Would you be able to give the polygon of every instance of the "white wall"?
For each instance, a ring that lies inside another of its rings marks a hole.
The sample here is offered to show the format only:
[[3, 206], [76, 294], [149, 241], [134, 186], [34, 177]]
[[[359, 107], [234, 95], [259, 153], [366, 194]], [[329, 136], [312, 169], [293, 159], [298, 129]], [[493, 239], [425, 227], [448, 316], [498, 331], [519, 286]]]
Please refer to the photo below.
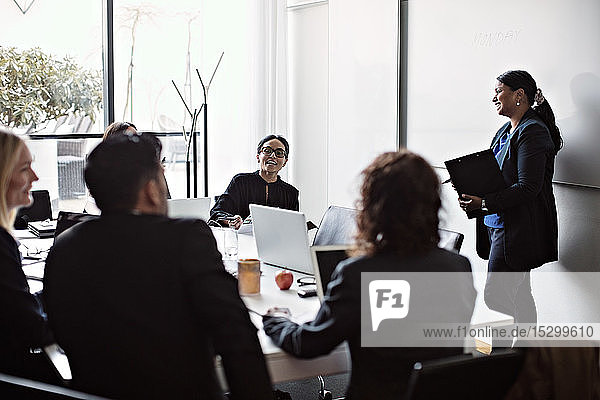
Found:
[[328, 181], [328, 203], [352, 207], [357, 199], [360, 182], [359, 173], [382, 151], [396, 151], [398, 144], [398, 52], [398, 0], [330, 0], [329, 37], [330, 47], [329, 94]]
[[[289, 94], [291, 130], [297, 158], [293, 160], [291, 180], [302, 192], [302, 208], [311, 219], [318, 220], [328, 204], [352, 205], [356, 197], [357, 173], [379, 151], [395, 148], [396, 135], [391, 132], [396, 120], [398, 105], [389, 94], [399, 92], [391, 66], [396, 64], [392, 25], [397, 35], [397, 1], [330, 0], [312, 7], [289, 11], [289, 82], [293, 87]], [[481, 25], [475, 17], [482, 6], [469, 1], [451, 2], [437, 8], [422, 7], [417, 14], [410, 14], [410, 6], [424, 4], [409, 0], [409, 23], [422, 34], [433, 32], [432, 37], [409, 55], [409, 73], [420, 74], [423, 86], [408, 89], [408, 145], [437, 163], [452, 156], [486, 147], [491, 135], [502, 121], [490, 107], [491, 92], [496, 74], [513, 65], [525, 67], [532, 65], [510, 57], [512, 46], [518, 43], [538, 43], [541, 32], [530, 30], [530, 25], [512, 19], [497, 21], [493, 13], [488, 16], [494, 20], [493, 25]], [[564, 294], [588, 296], [593, 290], [587, 282], [572, 274], [553, 280], [542, 274], [549, 271], [596, 271], [600, 266], [600, 190], [558, 183], [554, 186], [559, 216], [559, 260], [533, 272], [533, 289], [541, 321], [586, 319], [600, 308], [590, 301], [578, 302], [589, 307], [556, 307], [558, 299], [564, 299]], [[487, 263], [475, 254], [475, 228], [458, 207], [454, 190], [448, 185], [443, 186], [442, 226], [465, 233], [462, 253], [469, 258], [476, 273], [476, 287], [482, 291]], [[562, 80], [551, 71], [564, 60], [551, 53], [535, 75], [553, 103], [557, 116], [568, 116], [573, 110], [570, 97], [552, 97], [553, 87], [568, 90], [571, 74]], [[548, 22], [558, 18], [554, 0], [531, 21], [553, 30], [557, 25]], [[478, 34], [512, 31], [505, 42], [486, 43]], [[479, 298], [478, 305], [479, 321], [495, 317]], [[466, 21], [458, 28], [458, 20], [445, 17], [449, 6]], [[591, 65], [588, 61], [574, 62], [570, 68], [580, 72]], [[533, 7], [536, 1], [514, 2], [510, 1], [510, 7]], [[471, 33], [460, 36], [464, 41], [450, 37], [454, 28]], [[460, 69], [462, 65], [466, 74], [462, 77], [447, 71]], [[574, 41], [574, 47], [579, 48], [590, 41]], [[444, 168], [436, 168], [441, 177], [448, 178]], [[448, 116], [452, 116], [457, 122], [448, 128]], [[580, 5], [588, 7], [598, 4], [585, 0]], [[463, 55], [468, 47], [475, 51], [475, 55]], [[443, 77], [439, 82], [428, 81], [428, 77]], [[572, 32], [576, 27], [568, 25], [562, 32]], [[594, 61], [597, 53], [592, 50], [587, 57]], [[590, 176], [600, 176], [600, 171], [591, 169]], [[568, 16], [581, 15], [580, 11], [572, 10]], [[491, 75], [483, 77], [483, 70], [489, 70]], [[477, 73], [480, 78], [469, 79]]]
[[320, 3], [313, 6], [288, 9], [288, 123], [290, 139], [290, 157], [288, 163], [289, 181], [300, 190], [300, 206], [307, 218], [318, 224], [323, 211], [327, 206], [327, 139], [328, 135], [327, 122], [328, 86], [328, 5]]
[[[507, 0], [503, 4], [502, 18], [491, 11], [493, 2], [486, 0], [464, 0], [449, 2], [442, 0], [416, 0], [408, 2], [407, 136], [409, 148], [423, 154], [436, 165], [447, 159], [486, 148], [493, 134], [506, 119], [497, 115], [491, 101], [495, 77], [506, 70], [521, 68], [530, 70], [552, 105], [565, 140], [565, 148], [559, 153], [557, 179], [593, 185], [600, 180], [600, 166], [596, 150], [593, 160], [581, 153], [581, 147], [571, 145], [578, 134], [590, 150], [600, 145], [600, 123], [591, 124], [586, 114], [599, 109], [593, 76], [600, 75], [600, 29], [596, 21], [600, 5], [597, 1], [582, 0], [576, 5], [553, 0], [545, 2], [543, 8], [537, 0]], [[544, 266], [532, 273], [532, 284], [540, 321], [593, 321], [600, 316], [595, 284], [569, 272], [596, 271], [600, 270], [600, 189], [556, 183], [554, 189], [559, 217], [559, 261]], [[466, 219], [456, 202], [456, 194], [450, 185], [443, 187], [443, 225], [466, 234], [461, 253], [470, 258], [474, 271], [485, 272], [488, 264], [476, 256], [474, 222]], [[591, 92], [581, 89], [572, 97], [572, 82], [583, 74], [591, 85]], [[575, 174], [576, 168], [565, 171], [564, 155], [585, 166], [585, 174]], [[596, 131], [596, 136], [583, 140], [583, 135]], [[448, 173], [442, 168], [437, 168], [444, 180]], [[566, 272], [562, 276], [547, 274], [555, 271]], [[572, 130], [577, 125], [593, 129]], [[479, 290], [483, 289], [483, 280], [476, 283]], [[591, 108], [582, 109], [581, 104]]]
[[289, 109], [289, 124], [293, 147], [290, 162], [291, 182], [299, 188], [301, 193], [301, 208], [310, 220], [318, 222], [327, 207], [332, 204], [353, 207], [358, 194], [359, 172], [381, 151], [392, 151], [397, 148], [398, 126], [398, 0], [330, 0], [299, 8], [289, 7], [299, 2], [288, 1]]

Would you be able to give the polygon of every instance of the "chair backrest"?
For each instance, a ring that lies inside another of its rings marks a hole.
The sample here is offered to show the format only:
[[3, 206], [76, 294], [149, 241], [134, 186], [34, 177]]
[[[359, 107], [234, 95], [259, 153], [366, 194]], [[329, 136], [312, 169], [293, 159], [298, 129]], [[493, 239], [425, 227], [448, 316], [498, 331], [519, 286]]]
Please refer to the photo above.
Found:
[[46, 190], [38, 190], [30, 192], [33, 200], [30, 206], [19, 209], [15, 223], [15, 229], [27, 229], [27, 222], [42, 221], [52, 218], [52, 213], [49, 192]]
[[106, 398], [101, 397], [69, 389], [63, 387], [32, 380], [13, 376], [0, 373], [0, 398], [5, 399], [26, 399], [30, 400], [45, 399], [75, 399], [106, 400]]
[[168, 216], [174, 218], [199, 218], [208, 221], [210, 214], [210, 205], [211, 201], [210, 197], [199, 197], [201, 198], [183, 199], [172, 199], [168, 200]]
[[479, 356], [465, 355], [457, 356], [415, 364], [410, 378], [405, 400], [436, 399], [484, 399], [489, 400], [502, 399], [515, 381], [523, 364], [524, 352], [510, 349], [497, 352], [487, 356]]
[[321, 221], [312, 245], [348, 245], [353, 244], [356, 231], [356, 220], [357, 210], [338, 206], [330, 206], [326, 211]]
[[[354, 209], [336, 206], [330, 206], [326, 211], [321, 221], [320, 225], [313, 241], [313, 245], [349, 245], [353, 244], [356, 231], [356, 218], [358, 211]], [[439, 247], [458, 253], [463, 243], [464, 235], [458, 232], [440, 228], [439, 231], [440, 238]]]
[[440, 228], [438, 231], [440, 235], [440, 241], [438, 245], [439, 246], [444, 249], [456, 252], [456, 253], [460, 252], [464, 237], [466, 236], [461, 233], [452, 231], [445, 229]]

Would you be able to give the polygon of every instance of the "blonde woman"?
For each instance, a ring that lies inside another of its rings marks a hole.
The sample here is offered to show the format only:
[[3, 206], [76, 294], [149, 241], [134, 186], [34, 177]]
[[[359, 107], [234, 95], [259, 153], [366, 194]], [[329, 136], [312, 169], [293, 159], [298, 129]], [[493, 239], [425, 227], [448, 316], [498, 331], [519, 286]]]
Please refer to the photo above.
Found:
[[39, 179], [31, 167], [32, 156], [24, 142], [12, 133], [0, 128], [0, 372], [38, 379], [51, 380], [52, 375], [47, 364], [40, 355], [31, 353], [30, 349], [38, 348], [53, 342], [53, 338], [50, 332], [41, 304], [36, 295], [31, 294], [26, 278], [22, 269], [21, 258], [16, 241], [10, 233], [13, 225], [17, 209], [30, 203], [30, 192], [33, 182]]

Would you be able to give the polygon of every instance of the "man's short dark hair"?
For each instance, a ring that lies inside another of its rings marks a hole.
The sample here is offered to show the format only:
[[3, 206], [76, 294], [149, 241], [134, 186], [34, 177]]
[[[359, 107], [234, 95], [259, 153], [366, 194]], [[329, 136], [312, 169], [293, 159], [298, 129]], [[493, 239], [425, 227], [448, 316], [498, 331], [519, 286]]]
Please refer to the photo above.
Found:
[[135, 205], [139, 191], [149, 180], [156, 178], [160, 167], [160, 155], [162, 148], [160, 141], [154, 136], [150, 134], [127, 134], [112, 135], [98, 145], [88, 156], [85, 171], [85, 180], [91, 194], [94, 198], [98, 207], [102, 211], [127, 211], [132, 209]]
[[262, 148], [265, 143], [271, 140], [276, 139], [280, 141], [284, 146], [286, 157], [287, 159], [289, 155], [289, 145], [288, 141], [282, 136], [272, 134], [265, 137], [259, 141], [257, 148], [257, 154], [260, 153]]

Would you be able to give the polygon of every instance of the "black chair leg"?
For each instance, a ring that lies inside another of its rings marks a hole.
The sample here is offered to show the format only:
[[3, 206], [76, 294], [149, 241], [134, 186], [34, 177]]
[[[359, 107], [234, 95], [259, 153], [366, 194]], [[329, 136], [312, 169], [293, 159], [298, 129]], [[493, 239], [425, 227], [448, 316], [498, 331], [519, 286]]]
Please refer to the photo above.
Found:
[[317, 378], [318, 378], [320, 385], [319, 393], [319, 397], [318, 400], [333, 400], [332, 395], [330, 391], [325, 390], [325, 386], [323, 377], [319, 375]]

